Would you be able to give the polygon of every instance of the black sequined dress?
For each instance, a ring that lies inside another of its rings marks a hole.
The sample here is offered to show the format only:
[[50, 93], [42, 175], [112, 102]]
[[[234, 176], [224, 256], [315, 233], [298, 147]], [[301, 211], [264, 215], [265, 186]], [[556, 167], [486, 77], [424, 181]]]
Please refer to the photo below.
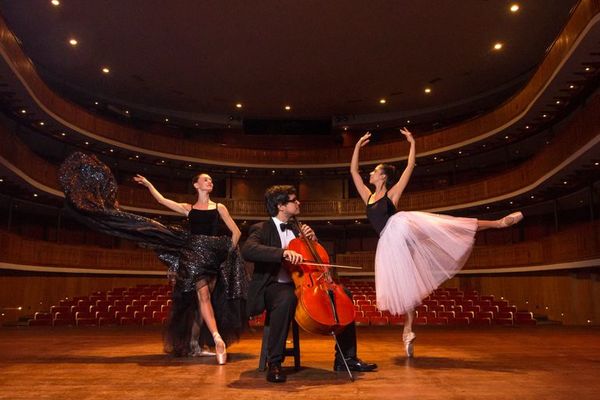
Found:
[[[198, 303], [196, 288], [206, 284], [215, 284], [211, 298], [219, 332], [226, 342], [236, 340], [246, 324], [246, 318], [244, 313], [248, 282], [243, 260], [237, 248], [233, 250], [230, 237], [217, 235], [218, 210], [191, 210], [190, 215], [190, 232], [178, 226], [167, 226], [155, 220], [123, 211], [119, 208], [117, 200], [117, 183], [109, 168], [95, 156], [77, 152], [69, 156], [60, 167], [59, 181], [65, 195], [65, 208], [70, 215], [93, 229], [115, 236], [136, 241], [142, 246], [154, 249], [159, 257], [177, 277], [173, 293], [173, 305], [165, 337], [165, 349], [179, 356], [187, 355], [190, 351], [191, 326], [198, 315]], [[200, 345], [213, 344], [210, 335], [202, 335]]]

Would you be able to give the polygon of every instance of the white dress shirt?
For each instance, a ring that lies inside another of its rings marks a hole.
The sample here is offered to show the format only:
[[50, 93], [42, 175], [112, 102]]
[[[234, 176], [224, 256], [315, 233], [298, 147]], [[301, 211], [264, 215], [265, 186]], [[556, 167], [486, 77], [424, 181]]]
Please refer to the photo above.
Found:
[[[284, 222], [280, 220], [276, 217], [272, 217], [273, 222], [274, 222], [281, 241], [282, 249], [286, 249], [290, 241], [296, 238], [294, 232], [290, 229], [286, 229], [285, 231], [281, 231], [280, 226]], [[288, 283], [292, 281], [291, 277], [287, 269], [282, 265], [278, 273], [277, 278], [278, 283]]]

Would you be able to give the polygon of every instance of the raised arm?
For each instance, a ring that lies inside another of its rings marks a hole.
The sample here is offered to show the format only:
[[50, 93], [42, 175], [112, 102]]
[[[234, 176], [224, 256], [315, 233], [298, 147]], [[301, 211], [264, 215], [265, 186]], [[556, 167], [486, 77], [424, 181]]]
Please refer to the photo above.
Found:
[[138, 174], [132, 179], [136, 182], [146, 187], [154, 198], [162, 205], [180, 214], [187, 216], [191, 208], [191, 205], [186, 203], [179, 203], [169, 199], [165, 198], [146, 178]]
[[355, 146], [351, 162], [350, 168], [350, 172], [355, 186], [360, 196], [366, 205], [371, 195], [371, 192], [368, 187], [364, 184], [363, 180], [359, 172], [359, 157], [360, 149], [364, 146], [369, 143], [370, 138], [371, 134], [368, 132], [360, 138], [357, 142]]
[[388, 192], [388, 196], [397, 207], [397, 205], [401, 196], [409, 181], [415, 166], [416, 162], [416, 156], [415, 141], [413, 137], [411, 132], [404, 128], [399, 131], [405, 136], [407, 140], [410, 144], [410, 148], [406, 167], [401, 176], [399, 180]]
[[241, 236], [241, 232], [235, 222], [230, 215], [225, 205], [217, 203], [217, 209], [222, 219], [232, 234], [231, 241], [232, 239], [232, 246], [235, 248], [237, 245]]

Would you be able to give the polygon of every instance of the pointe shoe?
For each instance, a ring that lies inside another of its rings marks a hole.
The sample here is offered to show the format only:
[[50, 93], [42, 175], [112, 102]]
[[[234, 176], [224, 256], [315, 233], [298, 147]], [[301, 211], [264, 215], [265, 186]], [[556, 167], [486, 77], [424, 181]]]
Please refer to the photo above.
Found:
[[[227, 354], [226, 345], [219, 333], [214, 333], [213, 336], [215, 343], [215, 349], [217, 364], [222, 365], [226, 364], [227, 358]], [[222, 351], [220, 351], [220, 348], [222, 348]]]
[[517, 223], [523, 219], [523, 214], [519, 211], [520, 212], [515, 212], [508, 215], [502, 218], [499, 222], [499, 227], [501, 228], [505, 228], [513, 225]]
[[409, 332], [411, 333], [405, 334], [403, 336], [403, 341], [406, 354], [406, 355], [409, 359], [414, 357], [414, 341], [417, 335], [413, 332]]

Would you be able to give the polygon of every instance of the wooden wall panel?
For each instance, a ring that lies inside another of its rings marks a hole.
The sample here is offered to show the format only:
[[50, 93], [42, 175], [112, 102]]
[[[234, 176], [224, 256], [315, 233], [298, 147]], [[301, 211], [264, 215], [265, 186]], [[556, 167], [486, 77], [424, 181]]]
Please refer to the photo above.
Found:
[[68, 268], [110, 269], [109, 270], [165, 271], [167, 266], [160, 262], [153, 251], [142, 249], [133, 250], [111, 249], [105, 249], [97, 247], [87, 246], [65, 245], [49, 242], [25, 239], [17, 235], [0, 232], [1, 248], [0, 261], [28, 265]]
[[480, 275], [476, 276], [458, 276], [447, 282], [445, 286], [475, 289], [482, 294], [504, 297], [520, 309], [532, 311], [536, 314], [547, 316], [551, 321], [558, 321], [568, 325], [600, 325], [600, 267], [594, 270], [578, 271], [559, 271], [524, 274], [503, 274], [499, 276]]

